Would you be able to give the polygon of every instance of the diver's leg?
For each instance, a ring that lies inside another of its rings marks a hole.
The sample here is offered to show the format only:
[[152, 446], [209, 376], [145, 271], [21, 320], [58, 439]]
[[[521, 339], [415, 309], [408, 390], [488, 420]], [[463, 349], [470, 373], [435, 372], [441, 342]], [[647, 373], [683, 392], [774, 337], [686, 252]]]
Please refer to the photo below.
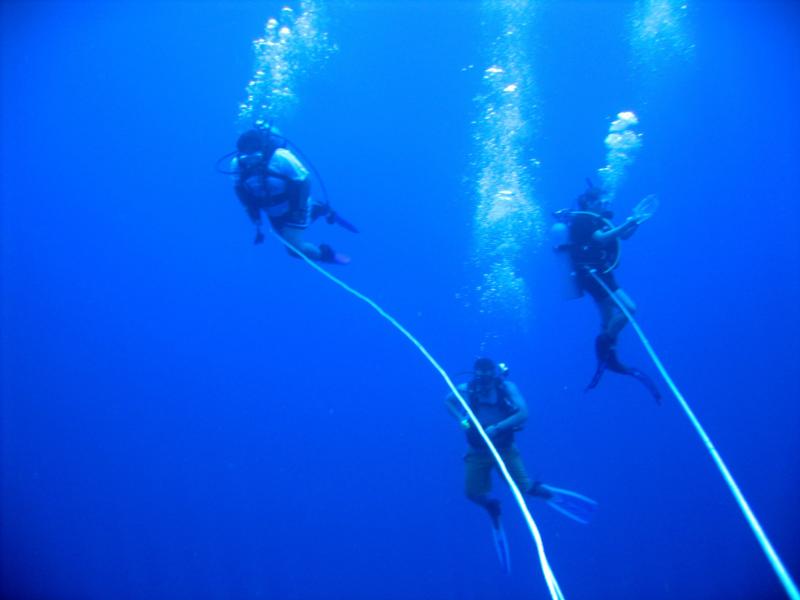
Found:
[[306, 228], [312, 223], [312, 211], [308, 196], [303, 196], [290, 203], [290, 210], [280, 218], [280, 227], [276, 229], [281, 236], [309, 259], [327, 262], [334, 262], [335, 254], [331, 248], [323, 244], [319, 245], [303, 240]]
[[597, 360], [597, 366], [592, 378], [585, 391], [596, 388], [605, 370], [610, 352], [615, 342], [615, 341], [608, 332], [609, 325], [614, 315], [614, 304], [612, 299], [607, 294], [603, 297], [593, 294], [594, 299], [600, 313], [601, 319], [601, 333], [595, 337], [595, 352]]
[[515, 447], [500, 453], [512, 478], [522, 493], [532, 496], [547, 499], [553, 494], [543, 487], [542, 482], [536, 481], [532, 481], [528, 475], [523, 461], [519, 452]]
[[[325, 216], [332, 215], [332, 211], [328, 205], [320, 203], [313, 197], [309, 198], [310, 214], [310, 221], [313, 222], [319, 218]], [[328, 222], [331, 223], [333, 219], [329, 219]]]
[[[613, 289], [617, 287], [613, 277], [600, 275], [586, 281], [588, 290], [594, 300], [600, 314], [601, 322], [601, 332], [595, 337], [595, 350], [597, 361], [597, 366], [594, 374], [585, 391], [596, 388], [608, 364], [609, 360], [613, 355], [613, 349], [616, 343], [616, 336], [621, 328], [617, 323], [618, 317], [621, 313], [613, 298], [606, 292], [606, 287]], [[604, 286], [596, 279], [603, 279]]]
[[494, 465], [494, 458], [487, 452], [471, 450], [464, 456], [465, 470], [465, 495], [471, 501], [486, 509], [493, 519], [499, 517], [500, 511], [499, 501], [488, 496], [491, 489], [491, 472]]
[[618, 288], [615, 293], [617, 297], [631, 314], [636, 313], [637, 307], [635, 303], [630, 297], [623, 289]]
[[[627, 323], [628, 319], [610, 296], [607, 300], [613, 304], [613, 313], [605, 329], [614, 340]], [[633, 300], [629, 297], [625, 291], [620, 288], [615, 291], [615, 295], [620, 302], [626, 309], [631, 314], [635, 313], [637, 308]]]
[[[287, 226], [280, 233], [285, 239], [306, 256], [311, 259], [326, 263], [347, 264], [351, 261], [348, 256], [338, 253], [330, 246], [326, 244], [316, 244], [309, 242], [303, 240], [304, 229]], [[290, 254], [295, 254], [291, 251]]]
[[548, 491], [540, 481], [532, 481], [528, 475], [524, 463], [518, 450], [514, 446], [508, 450], [501, 452], [501, 456], [506, 464], [507, 469], [520, 490], [524, 494], [545, 499], [552, 497], [552, 492]]
[[[628, 321], [626, 317], [615, 303], [616, 313], [609, 324], [607, 331], [600, 335], [596, 341], [596, 348], [598, 355], [598, 360], [603, 362], [605, 367], [614, 372], [634, 377], [644, 385], [659, 404], [661, 400], [661, 394], [654, 382], [644, 373], [638, 369], [622, 364], [616, 354], [616, 337]], [[617, 298], [631, 315], [637, 310], [636, 303], [621, 289], [617, 289], [615, 293]], [[597, 383], [593, 380], [589, 387], [593, 387]], [[608, 300], [613, 301], [609, 296]]]
[[[281, 236], [306, 256], [311, 259], [327, 263], [333, 263], [344, 265], [350, 263], [350, 258], [346, 255], [337, 252], [329, 245], [323, 243], [318, 245], [313, 243], [304, 241], [303, 236], [305, 231], [305, 227], [288, 225], [288, 224], [277, 230]], [[295, 255], [294, 251], [290, 251], [289, 255]]]
[[597, 358], [599, 363], [604, 363], [608, 358], [608, 353], [616, 342], [616, 334], [619, 330], [618, 328], [614, 334], [612, 327], [616, 328], [617, 316], [621, 314], [613, 299], [606, 294], [605, 297], [597, 300], [597, 304], [601, 317], [601, 333], [595, 338], [595, 349]]
[[601, 322], [601, 328], [603, 332], [608, 332], [611, 323], [618, 309], [614, 303], [613, 299], [606, 295], [605, 297], [596, 301], [597, 308], [600, 314]]
[[289, 226], [285, 226], [278, 232], [284, 239], [310, 259], [315, 260], [319, 260], [322, 256], [322, 251], [318, 246], [310, 242], [304, 241], [303, 236], [305, 230]]

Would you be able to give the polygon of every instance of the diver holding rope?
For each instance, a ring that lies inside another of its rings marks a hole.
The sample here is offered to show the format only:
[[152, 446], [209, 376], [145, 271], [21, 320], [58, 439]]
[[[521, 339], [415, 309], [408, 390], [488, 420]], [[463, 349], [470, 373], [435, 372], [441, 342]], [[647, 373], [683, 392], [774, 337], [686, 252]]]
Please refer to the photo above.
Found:
[[632, 376], [645, 386], [659, 404], [662, 396], [652, 380], [640, 370], [621, 363], [616, 354], [616, 345], [619, 333], [629, 321], [610, 293], [632, 314], [636, 311], [636, 304], [618, 284], [613, 272], [619, 261], [621, 240], [628, 240], [643, 222], [650, 218], [657, 208], [656, 196], [649, 196], [637, 205], [632, 214], [619, 227], [610, 222], [614, 215], [609, 209], [605, 192], [587, 180], [588, 189], [577, 198], [578, 210], [565, 209], [553, 213], [566, 237], [554, 250], [567, 253], [572, 269], [571, 275], [575, 289], [574, 298], [587, 293], [593, 298], [601, 314], [601, 333], [595, 338], [596, 370], [586, 390], [594, 389], [607, 369], [620, 374]]
[[[241, 134], [236, 142], [237, 150], [222, 157], [217, 164], [218, 171], [235, 176], [235, 192], [250, 219], [257, 228], [254, 243], [259, 244], [265, 239], [262, 230], [262, 213], [266, 214], [272, 227], [277, 234], [310, 258], [317, 261], [344, 265], [350, 262], [350, 257], [335, 251], [328, 243], [314, 244], [303, 239], [305, 230], [317, 219], [324, 216], [329, 224], [337, 224], [354, 233], [359, 231], [331, 208], [321, 179], [309, 161], [298, 158], [303, 155], [272, 127], [258, 121], [254, 127]], [[309, 166], [314, 173], [322, 191], [323, 201], [311, 196], [311, 179]], [[221, 161], [231, 158], [229, 170], [222, 170], [219, 165]], [[289, 250], [289, 255], [296, 256], [295, 252]]]
[[[475, 361], [470, 381], [457, 385], [458, 390], [466, 400], [474, 416], [481, 424], [521, 494], [542, 499], [558, 512], [582, 524], [588, 524], [597, 508], [597, 502], [578, 493], [548, 485], [530, 478], [514, 439], [516, 433], [522, 430], [529, 416], [527, 404], [517, 386], [508, 379], [508, 366], [504, 363], [495, 363], [491, 358], [481, 357]], [[486, 510], [491, 520], [495, 547], [504, 572], [510, 572], [510, 558], [508, 545], [502, 525], [500, 500], [490, 495], [492, 486], [491, 472], [499, 467], [495, 457], [452, 391], [445, 397], [445, 405], [453, 417], [458, 421], [465, 433], [468, 449], [464, 457], [464, 491], [467, 499]]]

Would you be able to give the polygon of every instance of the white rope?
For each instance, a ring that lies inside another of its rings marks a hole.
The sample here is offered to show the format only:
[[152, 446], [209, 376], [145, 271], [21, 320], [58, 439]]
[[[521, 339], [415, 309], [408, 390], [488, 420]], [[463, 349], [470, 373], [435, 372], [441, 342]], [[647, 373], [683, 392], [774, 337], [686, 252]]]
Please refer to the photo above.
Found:
[[375, 302], [334, 276], [312, 260], [275, 232], [271, 231], [278, 240], [318, 272], [348, 292], [366, 303], [370, 306], [404, 335], [425, 357], [439, 373], [461, 405], [492, 453], [524, 516], [535, 542], [542, 571], [553, 600], [565, 600], [560, 588], [547, 560], [541, 535], [526, 505], [521, 492], [511, 476], [504, 462], [481, 424], [451, 379], [445, 371], [421, 343], [402, 325]]
[[617, 296], [592, 269], [590, 273], [614, 301], [630, 322], [651, 358], [670, 389], [677, 399], [711, 455], [773, 568], [791, 600], [800, 600], [800, 592], [773, 547], [722, 459], [699, 421], [669, 375], [638, 324], [631, 314]]

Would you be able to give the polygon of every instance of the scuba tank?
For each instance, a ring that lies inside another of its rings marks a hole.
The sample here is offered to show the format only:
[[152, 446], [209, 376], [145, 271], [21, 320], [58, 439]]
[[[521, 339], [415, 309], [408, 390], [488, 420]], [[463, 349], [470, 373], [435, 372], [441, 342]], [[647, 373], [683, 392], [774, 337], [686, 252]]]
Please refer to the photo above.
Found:
[[570, 254], [571, 241], [568, 222], [572, 212], [567, 209], [561, 209], [552, 215], [557, 219], [550, 230], [550, 243], [553, 250], [560, 282], [561, 293], [562, 299], [576, 299], [583, 296], [583, 292], [580, 288]]

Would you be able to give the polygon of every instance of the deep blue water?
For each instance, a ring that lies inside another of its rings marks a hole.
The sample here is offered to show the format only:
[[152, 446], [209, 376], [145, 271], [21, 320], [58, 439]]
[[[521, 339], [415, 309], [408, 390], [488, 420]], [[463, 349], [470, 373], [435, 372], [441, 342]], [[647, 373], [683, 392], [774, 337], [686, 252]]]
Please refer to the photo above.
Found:
[[[236, 109], [252, 68], [251, 43], [279, 3], [12, 2], [2, 4], [2, 591], [5, 598], [68, 599], [144, 598], [421, 599], [547, 598], [533, 542], [501, 485], [515, 572], [505, 577], [494, 555], [487, 518], [462, 496], [463, 438], [442, 407], [446, 385], [416, 350], [372, 310], [286, 254], [274, 239], [253, 247], [251, 228], [214, 161], [234, 146]], [[566, 598], [765, 599], [785, 596], [711, 460], [674, 399], [658, 408], [633, 381], [610, 376], [589, 396], [581, 391], [592, 371], [596, 316], [590, 301], [557, 302], [546, 244], [533, 249], [523, 269], [533, 295], [532, 321], [522, 328], [511, 314], [487, 319], [462, 298], [477, 281], [471, 265], [475, 102], [483, 63], [478, 2], [333, 3], [328, 8], [337, 54], [298, 90], [299, 104], [282, 128], [318, 165], [335, 205], [363, 230], [358, 237], [320, 223], [309, 233], [354, 256], [336, 275], [374, 298], [412, 330], [448, 370], [464, 371], [483, 350], [507, 362], [532, 411], [518, 444], [533, 476], [595, 497], [602, 507], [591, 526], [581, 527], [534, 501], [530, 503]], [[541, 161], [534, 194], [546, 211], [568, 205], [605, 156], [602, 141], [610, 119], [620, 110], [637, 110], [645, 143], [618, 197], [623, 207], [649, 192], [660, 195], [660, 212], [627, 243], [618, 278], [638, 304], [640, 322], [722, 454], [791, 573], [800, 575], [800, 382], [800, 256], [798, 207], [800, 12], [791, 2], [690, 2], [695, 56], [647, 78], [631, 70], [627, 48], [629, 3], [537, 3], [529, 50], [540, 103], [530, 153]], [[630, 328], [621, 335], [620, 354], [655, 373]]]

